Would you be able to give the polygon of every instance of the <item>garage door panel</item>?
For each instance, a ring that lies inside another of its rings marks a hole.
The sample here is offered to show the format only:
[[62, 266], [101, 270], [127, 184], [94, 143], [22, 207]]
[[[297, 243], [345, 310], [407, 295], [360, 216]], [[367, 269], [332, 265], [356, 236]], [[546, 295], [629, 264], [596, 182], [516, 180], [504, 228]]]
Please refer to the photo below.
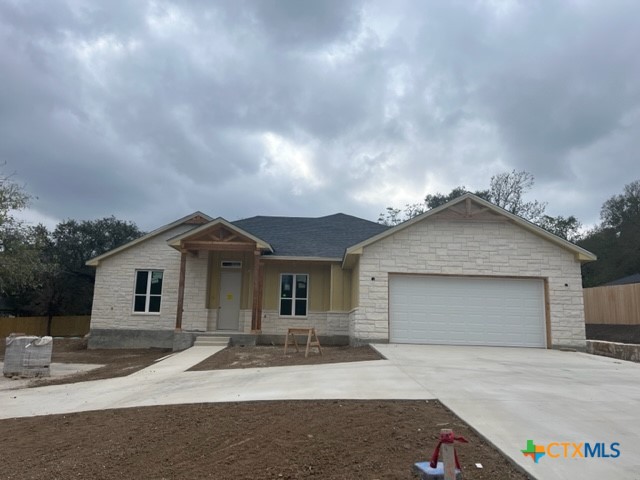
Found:
[[494, 345], [543, 347], [547, 344], [544, 317], [543, 280], [477, 277], [418, 276], [390, 275], [389, 291], [390, 329], [390, 340], [394, 342], [473, 345]]

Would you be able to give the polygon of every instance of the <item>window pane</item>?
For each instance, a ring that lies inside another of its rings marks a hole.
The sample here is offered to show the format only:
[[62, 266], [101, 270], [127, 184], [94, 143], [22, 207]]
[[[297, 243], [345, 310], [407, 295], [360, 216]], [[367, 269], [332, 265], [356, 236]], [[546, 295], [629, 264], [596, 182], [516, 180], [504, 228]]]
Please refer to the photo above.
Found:
[[144, 312], [145, 310], [145, 306], [146, 296], [140, 295], [136, 295], [135, 298], [134, 307], [134, 311], [137, 312]]
[[135, 294], [146, 294], [147, 288], [148, 271], [138, 271], [136, 274], [136, 281]]
[[293, 275], [282, 275], [281, 280], [281, 298], [292, 298], [293, 290]]
[[162, 290], [163, 271], [153, 271], [151, 275], [151, 285], [150, 294], [161, 294]]
[[158, 312], [160, 311], [161, 297], [159, 296], [152, 296], [150, 297], [149, 306], [149, 312]]
[[292, 300], [288, 299], [282, 299], [280, 302], [280, 315], [287, 316], [293, 315], [292, 314]]
[[306, 316], [307, 312], [307, 301], [305, 300], [296, 300], [295, 303], [295, 315], [298, 316]]
[[307, 275], [296, 275], [296, 298], [307, 299]]

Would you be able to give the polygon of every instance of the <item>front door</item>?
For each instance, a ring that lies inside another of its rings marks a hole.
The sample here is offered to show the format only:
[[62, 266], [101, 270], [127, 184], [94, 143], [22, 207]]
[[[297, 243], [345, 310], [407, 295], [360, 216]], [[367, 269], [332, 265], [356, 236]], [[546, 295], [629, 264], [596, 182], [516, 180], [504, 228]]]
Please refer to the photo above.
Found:
[[217, 324], [217, 330], [232, 330], [237, 331], [239, 324], [240, 301], [241, 283], [241, 270], [221, 270], [220, 295], [220, 305]]

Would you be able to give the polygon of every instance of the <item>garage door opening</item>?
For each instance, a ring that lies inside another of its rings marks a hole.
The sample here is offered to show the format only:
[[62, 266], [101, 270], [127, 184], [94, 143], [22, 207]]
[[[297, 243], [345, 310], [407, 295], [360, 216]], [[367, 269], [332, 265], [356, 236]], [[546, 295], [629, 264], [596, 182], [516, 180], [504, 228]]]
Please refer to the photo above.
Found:
[[546, 332], [544, 286], [543, 279], [523, 279], [488, 277], [472, 277], [413, 275], [397, 275], [389, 275], [389, 299], [390, 341], [396, 343], [531, 347], [546, 348]]

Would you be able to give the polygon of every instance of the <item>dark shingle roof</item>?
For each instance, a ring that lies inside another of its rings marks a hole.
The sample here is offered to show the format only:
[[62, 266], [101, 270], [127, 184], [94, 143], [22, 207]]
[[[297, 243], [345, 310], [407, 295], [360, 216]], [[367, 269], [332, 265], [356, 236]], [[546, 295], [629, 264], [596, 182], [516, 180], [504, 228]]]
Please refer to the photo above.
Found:
[[342, 258], [345, 249], [375, 235], [380, 233], [389, 227], [356, 217], [339, 213], [319, 218], [258, 216], [236, 221], [231, 223], [259, 238], [270, 243], [274, 250], [273, 255], [284, 256], [319, 257], [326, 258]]
[[611, 286], [618, 285], [631, 284], [640, 283], [640, 273], [637, 273], [632, 275], [621, 278], [604, 284], [603, 286]]

